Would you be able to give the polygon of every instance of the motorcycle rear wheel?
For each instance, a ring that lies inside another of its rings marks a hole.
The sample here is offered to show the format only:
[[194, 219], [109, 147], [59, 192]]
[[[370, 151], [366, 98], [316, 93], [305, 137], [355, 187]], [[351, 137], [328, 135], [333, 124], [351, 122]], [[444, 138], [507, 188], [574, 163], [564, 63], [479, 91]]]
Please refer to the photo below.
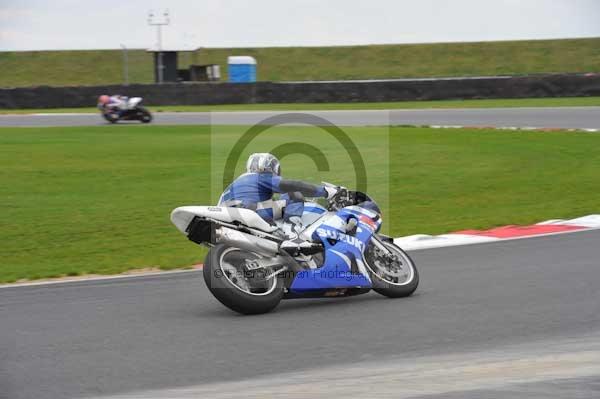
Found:
[[372, 284], [373, 290], [384, 296], [392, 298], [406, 297], [412, 295], [417, 288], [419, 283], [419, 273], [413, 261], [408, 254], [392, 242], [378, 240], [383, 245], [392, 256], [385, 256], [377, 246], [370, 241], [367, 247], [364, 257], [366, 266], [369, 272]]
[[115, 123], [119, 120], [119, 116], [117, 114], [108, 112], [104, 112], [106, 113], [102, 113], [102, 116], [109, 122], [114, 124]]
[[284, 293], [283, 279], [275, 276], [267, 280], [263, 278], [274, 271], [261, 269], [250, 271], [245, 268], [245, 260], [258, 258], [258, 256], [250, 252], [222, 244], [211, 248], [205, 260], [203, 268], [203, 274], [206, 285], [217, 300], [230, 309], [242, 314], [260, 314], [270, 312], [280, 303]]

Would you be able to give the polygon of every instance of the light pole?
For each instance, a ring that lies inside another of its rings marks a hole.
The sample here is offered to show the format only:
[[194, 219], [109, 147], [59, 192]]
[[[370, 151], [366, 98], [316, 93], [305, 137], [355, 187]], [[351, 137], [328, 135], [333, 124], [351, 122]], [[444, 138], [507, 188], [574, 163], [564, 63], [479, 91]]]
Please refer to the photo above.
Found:
[[123, 52], [123, 74], [124, 84], [125, 86], [129, 85], [128, 61], [128, 55], [127, 48], [124, 44], [120, 44]]
[[152, 26], [156, 26], [157, 30], [157, 53], [158, 83], [163, 83], [163, 74], [162, 51], [162, 25], [168, 25], [170, 21], [169, 18], [169, 11], [165, 10], [162, 15], [157, 17], [151, 9], [148, 15], [148, 24]]

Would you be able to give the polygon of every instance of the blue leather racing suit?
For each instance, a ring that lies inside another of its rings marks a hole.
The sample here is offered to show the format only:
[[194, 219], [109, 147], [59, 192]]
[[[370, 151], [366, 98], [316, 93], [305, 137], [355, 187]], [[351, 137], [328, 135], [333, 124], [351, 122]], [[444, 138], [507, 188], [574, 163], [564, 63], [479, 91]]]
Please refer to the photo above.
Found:
[[[226, 206], [241, 207], [254, 210], [265, 220], [270, 223], [282, 216], [286, 220], [293, 216], [302, 216], [304, 205], [304, 196], [313, 197], [327, 197], [327, 192], [324, 187], [307, 183], [301, 181], [284, 179], [272, 173], [245, 173], [239, 177], [226, 188], [219, 201], [219, 205]], [[279, 201], [273, 201], [272, 196], [276, 193], [282, 194]], [[284, 209], [283, 215], [280, 214], [280, 209]]]

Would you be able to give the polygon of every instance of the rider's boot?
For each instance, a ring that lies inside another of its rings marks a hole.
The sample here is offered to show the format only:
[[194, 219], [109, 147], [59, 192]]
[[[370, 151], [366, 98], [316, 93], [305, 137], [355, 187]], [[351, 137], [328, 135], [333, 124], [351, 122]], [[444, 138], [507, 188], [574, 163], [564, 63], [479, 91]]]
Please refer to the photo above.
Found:
[[286, 252], [292, 256], [305, 255], [312, 255], [321, 251], [321, 245], [317, 244], [306, 241], [299, 238], [294, 238], [281, 242], [280, 249]]

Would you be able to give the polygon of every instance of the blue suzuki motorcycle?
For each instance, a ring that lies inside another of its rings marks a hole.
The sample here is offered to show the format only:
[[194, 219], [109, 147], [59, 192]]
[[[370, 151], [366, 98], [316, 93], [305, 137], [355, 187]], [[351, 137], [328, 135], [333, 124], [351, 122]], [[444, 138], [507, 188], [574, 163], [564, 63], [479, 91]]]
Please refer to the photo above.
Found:
[[382, 295], [393, 298], [410, 296], [417, 288], [419, 281], [418, 271], [410, 257], [388, 237], [379, 233], [382, 222], [379, 206], [365, 193], [339, 188], [338, 193], [325, 207], [313, 202], [306, 202], [302, 216], [296, 224], [279, 221], [274, 224], [268, 223], [252, 210], [240, 208], [216, 206], [183, 206], [172, 211], [171, 220], [192, 242], [210, 247], [203, 269], [205, 282], [212, 294], [226, 307], [243, 314], [260, 314], [273, 310], [282, 299], [349, 296], [363, 294], [373, 290]]

